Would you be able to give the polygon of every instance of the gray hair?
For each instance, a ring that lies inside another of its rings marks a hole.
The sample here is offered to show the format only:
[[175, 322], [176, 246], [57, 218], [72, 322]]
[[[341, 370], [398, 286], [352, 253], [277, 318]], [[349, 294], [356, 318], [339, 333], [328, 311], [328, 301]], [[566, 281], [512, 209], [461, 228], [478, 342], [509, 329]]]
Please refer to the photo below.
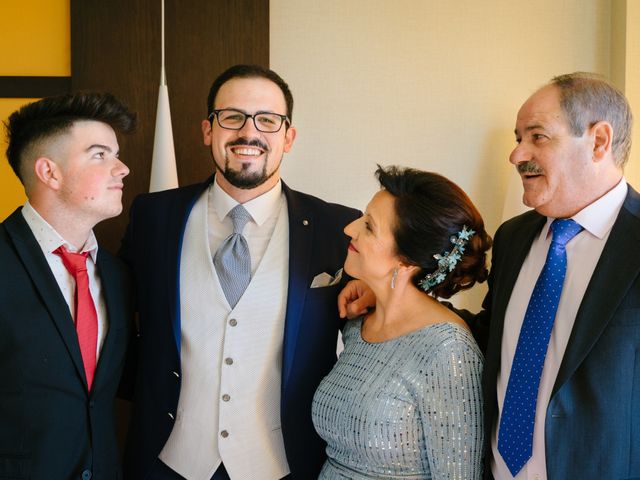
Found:
[[560, 88], [560, 101], [561, 107], [568, 121], [572, 133], [577, 136], [582, 136], [585, 131], [599, 121], [607, 121], [612, 127], [613, 131], [612, 150], [615, 164], [622, 167], [627, 163], [631, 147], [633, 118], [629, 104], [624, 94], [604, 78], [595, 74], [582, 72], [576, 72], [554, 77], [550, 83]]

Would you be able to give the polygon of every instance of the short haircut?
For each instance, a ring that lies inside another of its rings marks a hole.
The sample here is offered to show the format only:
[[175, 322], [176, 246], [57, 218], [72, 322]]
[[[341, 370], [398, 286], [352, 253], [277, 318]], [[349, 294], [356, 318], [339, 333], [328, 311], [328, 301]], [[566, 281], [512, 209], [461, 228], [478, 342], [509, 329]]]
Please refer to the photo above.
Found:
[[633, 122], [632, 113], [628, 102], [624, 94], [605, 79], [595, 74], [583, 72], [577, 72], [554, 77], [550, 83], [560, 88], [560, 104], [574, 136], [582, 136], [587, 129], [600, 121], [605, 121], [612, 125], [613, 132], [612, 149], [614, 161], [618, 166], [623, 167], [628, 160], [632, 139], [632, 126]]
[[226, 70], [215, 79], [210, 89], [207, 102], [207, 114], [209, 115], [213, 112], [216, 97], [219, 90], [225, 83], [235, 78], [263, 78], [271, 81], [279, 87], [283, 94], [286, 104], [286, 114], [290, 121], [292, 121], [293, 101], [293, 97], [288, 85], [278, 74], [271, 70], [258, 65], [251, 65], [239, 64], [231, 67]]
[[395, 221], [392, 228], [396, 246], [396, 254], [406, 263], [420, 268], [412, 279], [413, 284], [420, 289], [419, 283], [427, 275], [434, 272], [439, 266], [433, 255], [449, 252], [454, 246], [451, 242], [451, 237], [456, 236], [465, 226], [475, 232], [466, 245], [461, 258], [457, 263], [453, 271], [449, 272], [443, 282], [426, 290], [436, 297], [448, 298], [459, 291], [472, 287], [475, 283], [484, 281], [487, 277], [486, 253], [491, 246], [492, 240], [485, 230], [482, 218], [470, 199], [460, 187], [443, 176], [436, 173], [395, 166], [385, 168], [378, 166], [376, 174], [381, 186], [394, 197]]
[[136, 116], [112, 95], [108, 93], [79, 92], [44, 98], [40, 100], [26, 105], [13, 113], [5, 124], [8, 146], [6, 153], [9, 162], [13, 170], [24, 185], [25, 181], [25, 155], [37, 144], [68, 133], [76, 121], [98, 121], [109, 125], [116, 131], [123, 133], [131, 133], [136, 127]]

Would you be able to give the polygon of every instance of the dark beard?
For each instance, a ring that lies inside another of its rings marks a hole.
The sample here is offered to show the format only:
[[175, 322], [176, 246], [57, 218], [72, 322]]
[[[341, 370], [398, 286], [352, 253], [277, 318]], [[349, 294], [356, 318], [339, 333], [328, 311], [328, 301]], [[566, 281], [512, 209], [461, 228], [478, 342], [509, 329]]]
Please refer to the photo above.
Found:
[[263, 167], [260, 171], [253, 173], [248, 172], [250, 164], [243, 164], [240, 170], [233, 170], [229, 168], [229, 160], [225, 155], [225, 160], [224, 169], [222, 169], [212, 154], [213, 160], [216, 168], [231, 185], [237, 188], [248, 190], [253, 189], [265, 183], [278, 172], [282, 158], [271, 174], [267, 174], [267, 157], [271, 152], [267, 145], [257, 139], [249, 140], [245, 138], [238, 138], [237, 140], [228, 143], [226, 147], [237, 146], [253, 146], [261, 148], [265, 153], [265, 157]]
[[240, 171], [230, 169], [228, 160], [225, 160], [225, 167], [223, 171], [214, 160], [216, 168], [224, 177], [229, 183], [235, 187], [248, 190], [253, 189], [263, 184], [271, 178], [279, 170], [276, 168], [269, 174], [267, 174], [267, 162], [265, 161], [262, 170], [254, 173], [249, 173], [248, 170], [249, 164], [244, 165]]

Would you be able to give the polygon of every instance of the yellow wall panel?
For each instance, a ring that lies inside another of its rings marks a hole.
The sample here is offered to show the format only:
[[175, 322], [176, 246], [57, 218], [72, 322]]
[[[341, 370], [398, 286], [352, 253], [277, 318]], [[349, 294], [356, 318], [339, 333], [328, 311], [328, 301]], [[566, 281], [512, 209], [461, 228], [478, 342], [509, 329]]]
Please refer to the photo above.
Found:
[[[2, 49], [0, 57], [0, 76], [71, 76], [70, 29], [70, 0], [0, 0], [0, 44]], [[6, 159], [6, 139], [3, 127], [0, 137], [0, 221], [26, 200], [22, 186], [13, 173]], [[0, 98], [0, 119], [3, 123], [12, 112], [33, 99], [16, 99]]]
[[3, 122], [2, 137], [0, 145], [0, 219], [4, 219], [8, 215], [18, 206], [24, 203], [26, 199], [22, 185], [13, 172], [6, 158], [6, 152], [7, 144], [4, 124], [11, 113], [19, 108], [23, 105], [32, 101], [31, 99], [0, 99], [0, 118]]
[[0, 0], [0, 43], [2, 50], [0, 65], [0, 76], [69, 76], [71, 72], [70, 33], [70, 0]]

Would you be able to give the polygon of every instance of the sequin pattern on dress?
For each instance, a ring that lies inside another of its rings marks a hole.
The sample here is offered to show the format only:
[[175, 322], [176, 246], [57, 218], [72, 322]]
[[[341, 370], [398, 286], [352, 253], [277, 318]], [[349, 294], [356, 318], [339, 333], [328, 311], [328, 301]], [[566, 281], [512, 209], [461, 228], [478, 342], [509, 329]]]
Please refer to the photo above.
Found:
[[319, 478], [324, 480], [345, 479], [450, 479], [471, 480], [481, 478], [483, 445], [481, 377], [483, 358], [472, 336], [466, 329], [452, 323], [439, 323], [391, 340], [379, 343], [368, 343], [361, 338], [362, 318], [348, 322], [343, 332], [345, 348], [330, 374], [323, 379], [315, 394], [312, 411], [315, 428], [327, 444], [327, 459]]

